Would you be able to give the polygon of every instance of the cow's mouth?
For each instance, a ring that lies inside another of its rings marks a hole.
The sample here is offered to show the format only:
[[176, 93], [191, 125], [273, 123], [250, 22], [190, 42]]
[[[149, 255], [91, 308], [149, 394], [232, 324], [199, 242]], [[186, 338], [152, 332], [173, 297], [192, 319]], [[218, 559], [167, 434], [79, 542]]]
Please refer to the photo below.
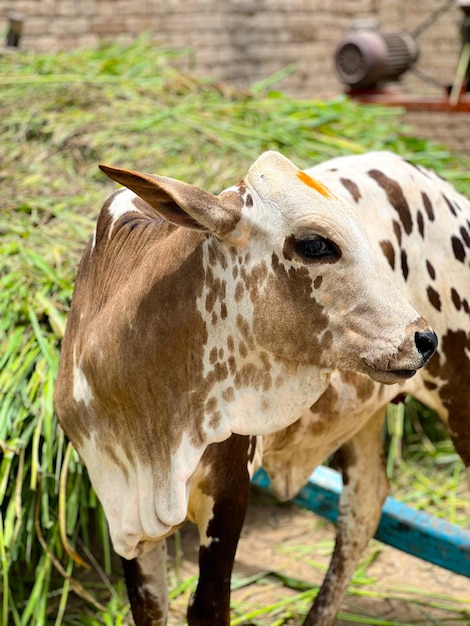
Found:
[[372, 368], [368, 371], [368, 375], [377, 382], [385, 384], [393, 384], [410, 378], [416, 374], [416, 370], [412, 369], [384, 370]]

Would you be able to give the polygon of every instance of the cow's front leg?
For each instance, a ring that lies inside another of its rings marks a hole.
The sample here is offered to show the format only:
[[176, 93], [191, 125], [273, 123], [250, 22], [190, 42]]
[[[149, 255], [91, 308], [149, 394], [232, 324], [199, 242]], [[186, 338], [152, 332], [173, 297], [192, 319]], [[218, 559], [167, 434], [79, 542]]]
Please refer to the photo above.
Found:
[[368, 542], [374, 534], [379, 524], [382, 506], [388, 491], [388, 482], [385, 470], [382, 435], [384, 415], [384, 409], [380, 409], [364, 426], [338, 453], [338, 459], [343, 475], [343, 489], [340, 499], [336, 542], [334, 551], [327, 574], [313, 606], [307, 616], [303, 626], [330, 626], [335, 623], [336, 615], [359, 559]]
[[136, 626], [165, 626], [167, 622], [168, 608], [167, 574], [166, 541], [163, 540], [155, 544], [154, 548], [146, 552], [140, 557], [130, 560], [122, 559], [128, 595], [134, 620]]
[[188, 625], [193, 626], [228, 626], [230, 622], [230, 584], [234, 558], [248, 503], [250, 482], [247, 468], [250, 438], [237, 435], [233, 435], [222, 443], [210, 446], [203, 457], [200, 467], [191, 488], [190, 516], [198, 525], [200, 536], [199, 567], [200, 572], [198, 585], [188, 608]]

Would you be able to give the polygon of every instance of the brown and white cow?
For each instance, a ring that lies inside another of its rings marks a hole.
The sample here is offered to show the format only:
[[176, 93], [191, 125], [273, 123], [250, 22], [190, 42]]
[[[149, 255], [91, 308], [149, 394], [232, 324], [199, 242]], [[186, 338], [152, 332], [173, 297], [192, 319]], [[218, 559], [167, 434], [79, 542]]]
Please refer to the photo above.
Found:
[[373, 252], [355, 209], [276, 152], [266, 152], [256, 160], [241, 183], [216, 196], [181, 181], [102, 166], [107, 174], [128, 188], [115, 193], [103, 206], [94, 234], [81, 259], [62, 352], [54, 400], [59, 420], [88, 468], [90, 478], [106, 512], [114, 548], [124, 558], [126, 579], [136, 625], [157, 625], [166, 623], [166, 571], [163, 539], [189, 517], [199, 524], [201, 536], [201, 586], [189, 610], [190, 624], [228, 625], [230, 572], [248, 498], [249, 482], [248, 464], [255, 459], [255, 438], [281, 430], [299, 419], [326, 389], [331, 371], [337, 368], [365, 373], [378, 382], [391, 383], [408, 378], [429, 360], [436, 347], [436, 336], [391, 281]]
[[401, 292], [430, 322], [439, 336], [440, 348], [431, 362], [412, 379], [398, 385], [386, 387], [358, 374], [343, 371], [332, 374], [329, 388], [316, 404], [297, 422], [283, 431], [264, 438], [262, 461], [272, 478], [276, 492], [281, 499], [292, 498], [304, 484], [315, 467], [338, 449], [337, 457], [343, 473], [344, 488], [341, 497], [336, 546], [326, 578], [305, 624], [327, 626], [333, 624], [342, 598], [361, 553], [377, 527], [388, 486], [383, 460], [382, 429], [386, 405], [400, 393], [411, 394], [436, 411], [446, 425], [457, 451], [468, 469], [470, 464], [470, 201], [433, 172], [412, 165], [394, 154], [383, 152], [338, 158], [321, 164], [307, 171], [339, 196], [355, 203], [376, 252]]

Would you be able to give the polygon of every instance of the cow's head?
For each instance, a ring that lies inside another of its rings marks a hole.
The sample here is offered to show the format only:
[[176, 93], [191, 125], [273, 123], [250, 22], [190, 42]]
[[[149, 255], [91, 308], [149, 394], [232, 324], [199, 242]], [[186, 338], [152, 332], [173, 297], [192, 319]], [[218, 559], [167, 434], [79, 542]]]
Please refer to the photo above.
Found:
[[216, 196], [191, 185], [173, 179], [102, 166], [104, 172], [136, 193], [166, 219], [178, 225], [212, 233], [211, 253], [214, 258], [225, 259], [221, 264], [233, 274], [234, 294], [245, 328], [254, 346], [280, 360], [317, 366], [326, 370], [338, 368], [355, 370], [367, 374], [377, 381], [391, 383], [410, 376], [434, 354], [437, 340], [428, 325], [405, 300], [384, 273], [370, 246], [366, 233], [354, 208], [304, 173], [279, 153], [270, 151], [261, 155], [250, 168], [242, 182]]

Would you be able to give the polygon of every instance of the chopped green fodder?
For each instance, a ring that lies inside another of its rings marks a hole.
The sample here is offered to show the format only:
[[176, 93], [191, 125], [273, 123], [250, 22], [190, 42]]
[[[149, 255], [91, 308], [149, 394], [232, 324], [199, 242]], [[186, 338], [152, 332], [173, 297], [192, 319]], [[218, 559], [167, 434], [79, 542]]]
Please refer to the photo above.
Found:
[[[196, 79], [184, 70], [188, 57], [157, 47], [144, 37], [130, 46], [107, 45], [97, 49], [55, 54], [0, 54], [0, 178], [2, 185], [0, 212], [0, 562], [0, 624], [19, 626], [51, 624], [129, 624], [128, 607], [118, 564], [112, 552], [104, 516], [78, 458], [57, 426], [52, 400], [61, 338], [64, 330], [77, 262], [103, 200], [116, 187], [98, 171], [97, 163], [104, 162], [180, 178], [216, 192], [239, 180], [251, 162], [265, 149], [278, 149], [302, 167], [336, 155], [389, 148], [418, 163], [433, 167], [465, 193], [470, 193], [469, 162], [437, 144], [405, 135], [399, 111], [375, 106], [361, 106], [341, 96], [325, 102], [288, 98], [273, 90], [273, 78], [251, 90], [238, 90], [210, 80]], [[462, 467], [444, 436], [437, 443], [415, 431], [410, 436], [415, 457], [400, 461], [400, 477], [409, 469], [413, 482], [404, 492], [418, 506], [449, 513], [457, 522], [463, 518], [460, 490]], [[282, 615], [303, 615], [316, 591], [306, 589], [291, 600], [280, 600], [276, 608], [235, 607], [234, 625], [265, 613], [269, 623], [284, 624]], [[437, 465], [445, 469], [446, 485], [438, 489], [429, 468]], [[171, 593], [176, 602], [194, 584], [175, 580]], [[395, 466], [401, 439], [395, 433], [390, 469]], [[89, 564], [90, 570], [79, 566], [80, 559]], [[265, 584], [256, 579], [251, 586]]]

